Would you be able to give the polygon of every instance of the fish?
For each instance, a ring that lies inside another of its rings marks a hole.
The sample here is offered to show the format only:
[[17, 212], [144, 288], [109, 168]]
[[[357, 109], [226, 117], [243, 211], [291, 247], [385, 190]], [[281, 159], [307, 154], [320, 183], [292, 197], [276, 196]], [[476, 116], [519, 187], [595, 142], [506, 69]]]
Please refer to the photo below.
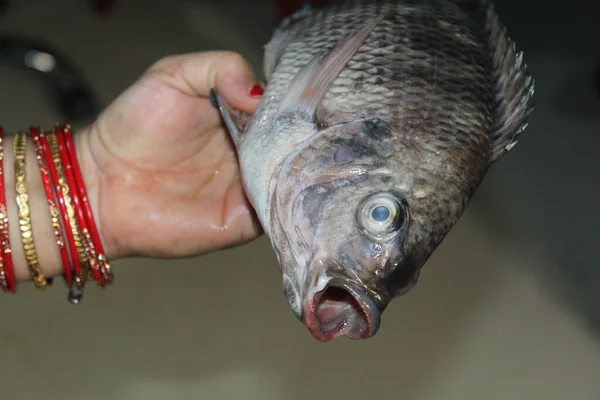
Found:
[[283, 292], [294, 314], [320, 343], [341, 337], [357, 341], [372, 338], [380, 331], [382, 315], [391, 302], [415, 288], [423, 266], [459, 220], [489, 169], [515, 146], [528, 124], [534, 105], [535, 81], [490, 0], [356, 0], [336, 3], [321, 9], [306, 7], [281, 22], [264, 48], [265, 93], [252, 116], [230, 106], [216, 87], [211, 90], [211, 103], [218, 109], [236, 150], [244, 190], [274, 251], [281, 272]]

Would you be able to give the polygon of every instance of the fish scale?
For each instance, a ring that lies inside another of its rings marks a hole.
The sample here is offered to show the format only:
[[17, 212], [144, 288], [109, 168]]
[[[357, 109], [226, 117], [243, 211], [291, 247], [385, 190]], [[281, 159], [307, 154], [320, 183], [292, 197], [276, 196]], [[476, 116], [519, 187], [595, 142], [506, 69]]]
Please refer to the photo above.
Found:
[[368, 1], [348, 1], [320, 10], [305, 9], [283, 21], [265, 48], [264, 70], [269, 84], [255, 115], [247, 115], [229, 106], [217, 89], [213, 90], [213, 103], [219, 108], [236, 147], [246, 193], [276, 253], [282, 273], [284, 292], [294, 313], [318, 340], [327, 341], [342, 335], [355, 340], [371, 337], [379, 330], [381, 315], [391, 301], [411, 290], [418, 281], [421, 268], [458, 221], [491, 165], [515, 145], [533, 109], [534, 82], [489, 0], [406, 0]]

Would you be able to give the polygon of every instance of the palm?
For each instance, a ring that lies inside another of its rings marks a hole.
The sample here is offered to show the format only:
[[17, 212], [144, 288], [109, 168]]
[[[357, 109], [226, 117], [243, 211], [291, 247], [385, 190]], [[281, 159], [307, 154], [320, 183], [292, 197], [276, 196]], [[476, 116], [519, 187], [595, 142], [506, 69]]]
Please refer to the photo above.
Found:
[[245, 196], [241, 182], [234, 148], [216, 110], [211, 105], [207, 97], [193, 93], [183, 86], [177, 70], [147, 74], [106, 110], [90, 130], [89, 143], [91, 158], [98, 171], [98, 213], [105, 236], [118, 239], [116, 246], [121, 253], [155, 256], [186, 256], [245, 242], [257, 236], [260, 230]]

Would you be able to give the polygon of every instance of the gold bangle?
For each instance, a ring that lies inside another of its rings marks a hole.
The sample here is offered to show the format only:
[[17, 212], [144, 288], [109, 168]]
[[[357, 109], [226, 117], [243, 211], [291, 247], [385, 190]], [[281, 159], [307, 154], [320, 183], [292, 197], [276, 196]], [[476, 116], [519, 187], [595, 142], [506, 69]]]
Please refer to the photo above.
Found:
[[58, 140], [54, 132], [47, 132], [46, 134], [51, 152], [53, 161], [55, 165], [58, 177], [58, 182], [62, 192], [69, 222], [77, 251], [77, 254], [82, 265], [82, 270], [76, 278], [80, 287], [82, 287], [85, 281], [89, 280], [90, 272], [89, 258], [82, 240], [74, 206], [71, 197], [70, 190], [62, 162]]
[[[0, 286], [8, 290], [9, 289], [9, 285], [5, 262], [4, 260], [5, 256], [3, 247], [0, 247]], [[4, 218], [5, 214], [4, 212], [4, 208], [0, 203], [0, 231], [1, 235], [0, 242], [3, 246], [4, 236], [3, 234], [5, 230]], [[0, 163], [4, 163], [4, 142], [3, 135], [0, 135]], [[4, 178], [1, 169], [0, 171], [0, 179]]]
[[51, 286], [52, 282], [46, 279], [40, 267], [36, 251], [29, 205], [26, 180], [26, 157], [27, 135], [25, 132], [20, 132], [15, 135], [14, 144], [14, 165], [16, 197], [16, 201], [18, 209], [20, 234], [26, 260], [33, 281], [37, 289], [46, 289]]

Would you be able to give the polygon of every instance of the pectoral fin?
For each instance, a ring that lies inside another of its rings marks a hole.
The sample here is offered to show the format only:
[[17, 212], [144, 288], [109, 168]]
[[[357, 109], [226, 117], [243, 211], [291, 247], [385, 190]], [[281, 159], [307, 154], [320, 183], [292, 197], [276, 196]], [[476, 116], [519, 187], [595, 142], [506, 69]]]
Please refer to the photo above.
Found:
[[252, 116], [234, 108], [223, 98], [218, 89], [213, 88], [210, 93], [210, 100], [212, 105], [219, 110], [228, 131], [234, 142], [237, 148], [242, 139], [242, 135], [247, 131], [251, 123]]
[[353, 34], [341, 40], [325, 55], [316, 57], [311, 61], [295, 76], [282, 99], [278, 111], [278, 115], [291, 113], [303, 120], [310, 122], [315, 122], [317, 109], [334, 82], [350, 60], [358, 51], [369, 35], [388, 14], [381, 14], [366, 23], [364, 27]]

